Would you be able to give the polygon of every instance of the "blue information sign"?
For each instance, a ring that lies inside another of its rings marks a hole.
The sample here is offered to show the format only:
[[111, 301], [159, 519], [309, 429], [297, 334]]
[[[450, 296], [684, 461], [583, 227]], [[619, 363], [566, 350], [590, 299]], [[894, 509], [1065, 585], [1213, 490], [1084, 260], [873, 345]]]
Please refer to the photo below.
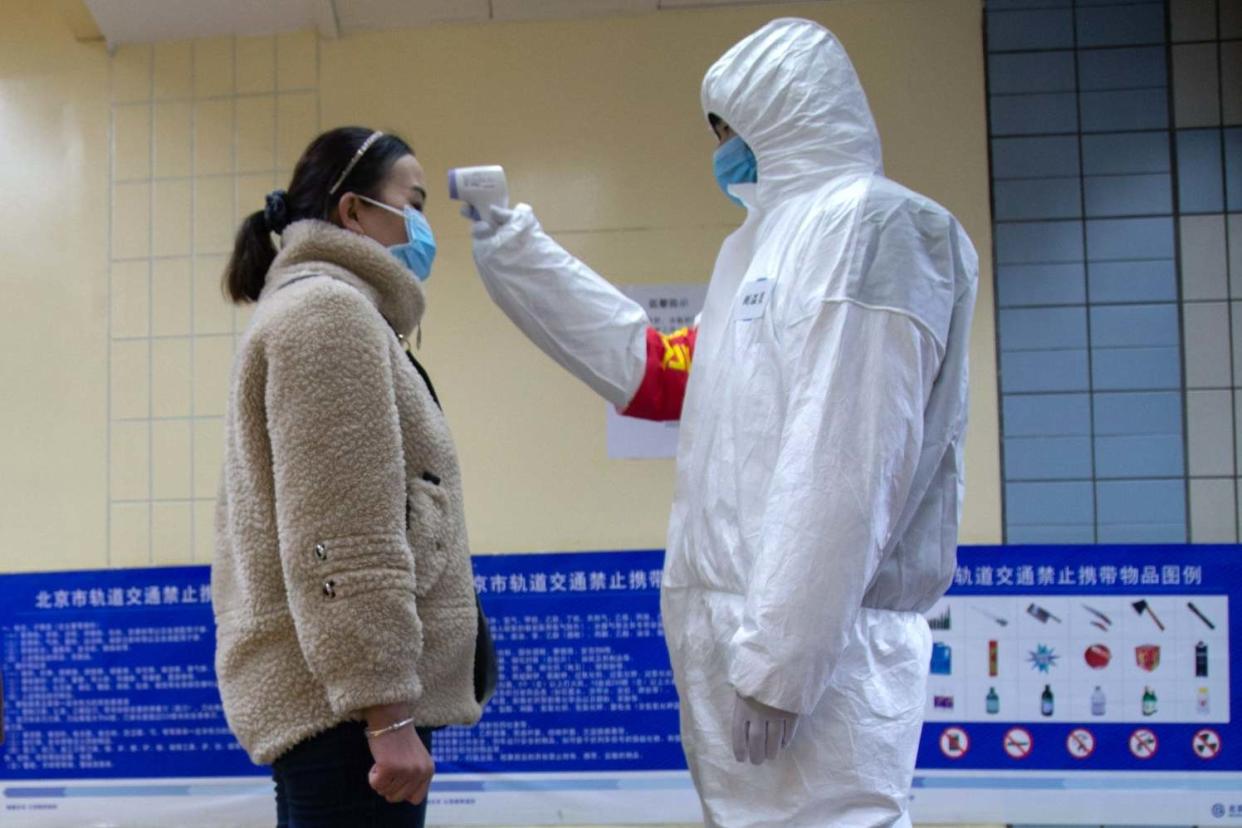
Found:
[[19, 779], [185, 777], [246, 774], [256, 771], [225, 725], [215, 679], [213, 658], [215, 641], [208, 568], [182, 567], [0, 576], [0, 648], [2, 652], [6, 738], [1, 755], [0, 778]]
[[[1242, 549], [1235, 546], [964, 547], [950, 592], [927, 615], [934, 642], [913, 801], [915, 818], [1017, 821], [1242, 822], [1242, 799], [1234, 795], [1242, 768], [1242, 727], [1236, 723], [1233, 669], [1242, 637], [1236, 611], [1242, 583]], [[267, 770], [253, 765], [228, 731], [216, 689], [209, 569], [196, 567], [0, 575], [0, 642], [6, 739], [0, 751], [0, 795], [5, 813], [41, 827], [40, 816], [93, 813], [92, 797], [152, 797], [151, 825], [201, 812], [205, 823], [265, 824], [272, 804]], [[499, 689], [477, 727], [441, 729], [434, 738], [438, 772], [432, 798], [441, 817], [481, 824], [506, 817], [539, 821], [570, 813], [600, 818], [602, 803], [613, 802], [620, 821], [693, 819], [696, 810], [678, 734], [677, 700], [659, 618], [661, 551], [484, 556], [475, 560], [475, 583], [490, 621], [502, 668]]]
[[678, 734], [677, 700], [660, 624], [659, 589], [663, 557], [661, 552], [626, 552], [492, 556], [475, 559], [476, 587], [490, 620], [501, 663], [501, 684], [481, 723], [473, 728], [450, 728], [436, 735], [434, 743], [438, 767], [448, 772], [496, 773], [569, 771], [673, 770], [686, 768]]
[[927, 715], [919, 758], [920, 769], [967, 769], [1101, 771], [1225, 771], [1242, 769], [1242, 730], [1232, 712], [1231, 663], [1236, 664], [1240, 639], [1235, 602], [1242, 587], [1242, 558], [1236, 547], [972, 547], [961, 550], [955, 582], [948, 594], [928, 615], [935, 640]]

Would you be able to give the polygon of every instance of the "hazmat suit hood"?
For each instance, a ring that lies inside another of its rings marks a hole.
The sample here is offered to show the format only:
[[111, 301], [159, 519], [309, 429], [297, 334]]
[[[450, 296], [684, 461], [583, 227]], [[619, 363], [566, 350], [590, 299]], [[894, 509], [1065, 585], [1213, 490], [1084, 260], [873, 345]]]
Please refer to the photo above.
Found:
[[882, 173], [881, 144], [869, 106], [854, 68], [843, 46], [829, 30], [812, 21], [787, 17], [770, 22], [733, 46], [709, 69], [703, 81], [701, 97], [704, 113], [720, 116], [752, 148], [758, 162], [758, 202], [769, 204], [780, 196], [817, 187], [842, 174]]

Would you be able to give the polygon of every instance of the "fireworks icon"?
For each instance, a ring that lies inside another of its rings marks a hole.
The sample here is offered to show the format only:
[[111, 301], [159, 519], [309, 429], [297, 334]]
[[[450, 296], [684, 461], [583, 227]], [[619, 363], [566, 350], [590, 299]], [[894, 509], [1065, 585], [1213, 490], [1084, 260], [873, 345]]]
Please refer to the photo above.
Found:
[[1036, 649], [1028, 653], [1027, 661], [1031, 664], [1032, 668], [1042, 673], [1049, 673], [1051, 669], [1055, 666], [1059, 658], [1054, 649], [1043, 644], [1039, 644]]

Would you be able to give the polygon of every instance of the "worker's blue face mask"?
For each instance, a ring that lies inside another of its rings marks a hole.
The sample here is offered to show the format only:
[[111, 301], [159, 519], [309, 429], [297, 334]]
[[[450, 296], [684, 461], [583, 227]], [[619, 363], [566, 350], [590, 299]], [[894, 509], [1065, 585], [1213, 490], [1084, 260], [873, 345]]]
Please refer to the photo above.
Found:
[[714, 174], [719, 186], [726, 196], [740, 206], [745, 206], [743, 202], [728, 191], [728, 187], [733, 184], [757, 183], [757, 162], [753, 152], [740, 136], [735, 135], [716, 148], [713, 159]]
[[422, 281], [429, 279], [432, 265], [436, 255], [437, 247], [433, 231], [422, 212], [406, 205], [402, 211], [368, 197], [359, 195], [362, 200], [404, 217], [408, 242], [388, 247], [389, 251]]

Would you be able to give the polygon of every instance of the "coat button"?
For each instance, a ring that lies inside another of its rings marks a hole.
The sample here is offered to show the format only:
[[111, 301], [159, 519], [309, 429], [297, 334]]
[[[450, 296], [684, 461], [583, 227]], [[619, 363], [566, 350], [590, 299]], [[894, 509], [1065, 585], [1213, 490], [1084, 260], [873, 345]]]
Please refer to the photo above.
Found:
[[314, 548], [315, 555], [320, 561], [327, 560], [328, 555], [326, 546], [322, 543], [317, 543]]
[[323, 582], [323, 593], [326, 598], [334, 598], [336, 594], [335, 589], [335, 582], [331, 580]]

